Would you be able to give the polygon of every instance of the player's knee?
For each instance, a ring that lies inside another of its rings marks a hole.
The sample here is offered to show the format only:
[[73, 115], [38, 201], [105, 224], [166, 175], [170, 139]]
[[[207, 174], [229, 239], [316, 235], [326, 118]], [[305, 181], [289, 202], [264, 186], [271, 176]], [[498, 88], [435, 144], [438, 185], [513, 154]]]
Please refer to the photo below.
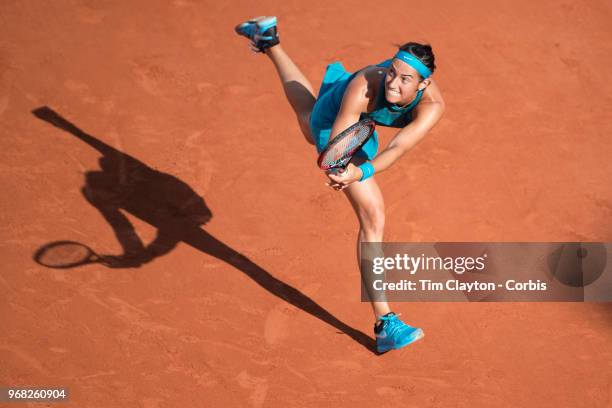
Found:
[[308, 143], [314, 145], [314, 140], [311, 134], [310, 125], [309, 123], [310, 119], [310, 113], [303, 113], [298, 115], [298, 119], [301, 130], [305, 138]]
[[360, 211], [360, 217], [361, 225], [363, 229], [367, 234], [371, 235], [382, 236], [384, 230], [385, 220], [384, 207], [381, 205], [372, 204], [364, 208]]

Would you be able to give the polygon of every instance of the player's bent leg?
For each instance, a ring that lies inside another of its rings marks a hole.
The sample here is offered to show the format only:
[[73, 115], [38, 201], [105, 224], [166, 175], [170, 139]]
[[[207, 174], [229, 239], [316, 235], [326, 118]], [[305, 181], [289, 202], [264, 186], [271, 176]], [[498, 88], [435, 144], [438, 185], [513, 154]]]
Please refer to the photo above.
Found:
[[[370, 244], [365, 247], [370, 253], [361, 253], [362, 243], [377, 243], [382, 242], [383, 237], [385, 217], [384, 212], [384, 203], [381, 191], [374, 179], [372, 178], [363, 182], [353, 183], [343, 191], [349, 200], [358, 218], [360, 225], [357, 243], [357, 258], [358, 264], [361, 268], [362, 254], [365, 262], [366, 261], [382, 254], [373, 253], [379, 247], [375, 244]], [[391, 311], [385, 298], [372, 291], [372, 274], [362, 270], [362, 281], [364, 285], [373, 309], [376, 319], [383, 315], [387, 314]]]
[[[362, 261], [360, 251], [362, 242], [383, 242], [384, 218], [384, 203], [380, 189], [374, 179], [370, 178], [363, 182], [353, 183], [344, 190], [359, 219], [360, 225], [360, 232], [358, 242], [358, 262]], [[424, 337], [423, 329], [410, 326], [399, 319], [397, 314], [391, 311], [385, 297], [378, 294], [370, 294], [370, 298], [377, 321], [374, 326], [374, 331], [376, 339], [377, 351], [383, 353], [393, 349], [400, 349]], [[362, 270], [362, 280], [366, 288], [371, 284], [371, 273]], [[366, 247], [371, 251], [377, 252], [376, 245]], [[366, 260], [371, 254], [363, 254]], [[381, 252], [380, 256], [385, 256]], [[378, 251], [382, 252], [379, 247]]]

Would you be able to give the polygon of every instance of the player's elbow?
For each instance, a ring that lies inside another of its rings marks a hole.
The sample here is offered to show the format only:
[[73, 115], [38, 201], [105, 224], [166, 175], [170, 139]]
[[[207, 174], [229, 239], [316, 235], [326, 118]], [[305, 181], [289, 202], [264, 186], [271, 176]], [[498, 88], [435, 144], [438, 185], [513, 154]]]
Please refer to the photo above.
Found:
[[442, 116], [446, 109], [446, 105], [443, 99], [439, 98], [441, 99], [433, 103], [434, 107], [434, 108], [438, 116], [438, 117]]

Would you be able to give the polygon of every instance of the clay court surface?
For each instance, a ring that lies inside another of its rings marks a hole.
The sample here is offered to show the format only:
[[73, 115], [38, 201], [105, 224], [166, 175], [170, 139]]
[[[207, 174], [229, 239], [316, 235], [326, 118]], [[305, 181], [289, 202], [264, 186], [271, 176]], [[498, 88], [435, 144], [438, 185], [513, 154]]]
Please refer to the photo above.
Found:
[[[612, 308], [609, 303], [400, 303], [394, 307], [408, 323], [424, 328], [426, 338], [406, 348], [379, 356], [373, 352], [372, 313], [368, 304], [359, 302], [359, 274], [354, 254], [357, 221], [344, 195], [327, 188], [313, 148], [305, 143], [270, 61], [249, 51], [246, 40], [233, 34], [234, 24], [258, 14], [278, 15], [282, 45], [318, 89], [326, 64], [340, 60], [350, 71], [390, 58], [395, 44], [413, 40], [432, 43], [437, 59], [437, 79], [448, 106], [436, 129], [389, 171], [376, 176], [386, 200], [386, 241], [612, 241], [612, 130], [611, 113], [612, 9], [607, 1], [477, 1], [382, 2], [194, 2], [4, 1], [0, 9], [0, 161], [1, 169], [0, 386], [68, 386], [71, 400], [50, 406], [89, 407], [556, 407], [610, 407], [612, 396]], [[78, 241], [101, 254], [121, 255], [125, 248], [141, 248], [153, 258], [141, 265], [124, 257], [115, 269], [97, 263], [66, 269], [49, 269], [33, 260], [36, 250], [58, 240]], [[384, 143], [395, 133], [389, 129], [379, 129]]]

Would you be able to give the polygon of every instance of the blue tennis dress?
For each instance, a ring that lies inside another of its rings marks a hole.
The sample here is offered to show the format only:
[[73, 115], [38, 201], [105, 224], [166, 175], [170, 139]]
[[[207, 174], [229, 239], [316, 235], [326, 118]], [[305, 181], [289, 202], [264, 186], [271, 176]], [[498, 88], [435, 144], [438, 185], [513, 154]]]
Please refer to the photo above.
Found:
[[[332, 127], [340, 108], [344, 93], [349, 83], [359, 72], [348, 73], [340, 61], [328, 65], [320, 89], [318, 98], [313, 108], [310, 119], [310, 128], [316, 144], [316, 148], [319, 153], [324, 149], [329, 141]], [[383, 79], [379, 90], [373, 111], [369, 113], [363, 112], [360, 116], [360, 120], [369, 116], [376, 124], [396, 128], [403, 128], [412, 121], [412, 111], [421, 99], [423, 91], [418, 91], [414, 100], [408, 106], [400, 107], [387, 101], [385, 96]], [[374, 158], [378, 149], [378, 135], [376, 130], [372, 136], [356, 154], [370, 160]], [[386, 68], [390, 66], [392, 60], [387, 60], [375, 66]]]

